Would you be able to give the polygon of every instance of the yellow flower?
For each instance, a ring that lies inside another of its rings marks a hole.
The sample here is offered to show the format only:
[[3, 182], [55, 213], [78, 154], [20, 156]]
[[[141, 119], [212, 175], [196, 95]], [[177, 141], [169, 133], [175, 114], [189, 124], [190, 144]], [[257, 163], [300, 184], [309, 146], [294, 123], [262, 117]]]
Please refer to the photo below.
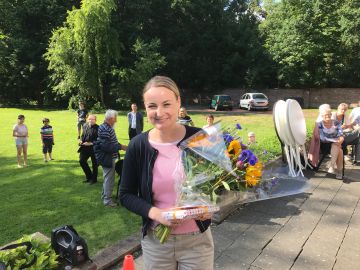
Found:
[[261, 162], [257, 162], [254, 166], [249, 165], [246, 169], [246, 173], [245, 178], [246, 182], [246, 186], [250, 186], [251, 187], [257, 185], [258, 181], [259, 182], [262, 175], [262, 167], [263, 167]]
[[234, 140], [232, 141], [231, 141], [227, 149], [229, 154], [230, 158], [237, 159], [241, 152], [241, 145], [239, 141], [238, 140]]

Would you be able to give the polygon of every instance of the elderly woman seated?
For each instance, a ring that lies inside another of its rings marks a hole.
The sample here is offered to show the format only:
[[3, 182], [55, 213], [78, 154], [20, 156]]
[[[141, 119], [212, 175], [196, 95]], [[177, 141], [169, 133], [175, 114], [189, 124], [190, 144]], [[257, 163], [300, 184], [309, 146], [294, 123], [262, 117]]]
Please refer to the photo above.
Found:
[[344, 141], [342, 145], [343, 149], [345, 150], [344, 154], [348, 154], [346, 150], [348, 145], [354, 145], [355, 147], [354, 160], [355, 163], [359, 161], [360, 161], [360, 157], [359, 136], [359, 130], [353, 127], [356, 126], [356, 122], [354, 121], [351, 122], [349, 117], [346, 114], [348, 107], [346, 103], [341, 103], [338, 107], [337, 111], [332, 113], [332, 119], [335, 120], [339, 121], [343, 130], [344, 136]]
[[318, 164], [319, 150], [324, 153], [330, 152], [331, 156], [330, 165], [329, 163], [328, 173], [335, 174], [337, 179], [342, 179], [343, 157], [342, 144], [344, 140], [343, 132], [339, 121], [331, 119], [331, 110], [328, 108], [326, 108], [321, 111], [322, 121], [316, 123], [314, 130], [312, 141], [310, 147], [309, 154], [309, 158], [312, 164], [316, 167]]

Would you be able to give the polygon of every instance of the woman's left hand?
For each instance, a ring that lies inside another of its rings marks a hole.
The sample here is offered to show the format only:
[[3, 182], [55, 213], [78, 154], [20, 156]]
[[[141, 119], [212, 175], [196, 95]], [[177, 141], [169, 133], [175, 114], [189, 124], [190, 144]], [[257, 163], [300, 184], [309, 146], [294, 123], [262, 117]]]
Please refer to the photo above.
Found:
[[175, 220], [171, 220], [171, 227], [176, 227], [182, 224], [184, 220], [177, 219]]
[[344, 137], [339, 137], [338, 141], [337, 142], [338, 145], [341, 145], [343, 142], [344, 141]]
[[212, 218], [212, 213], [205, 213], [203, 214], [199, 216], [198, 216], [197, 220], [204, 221]]

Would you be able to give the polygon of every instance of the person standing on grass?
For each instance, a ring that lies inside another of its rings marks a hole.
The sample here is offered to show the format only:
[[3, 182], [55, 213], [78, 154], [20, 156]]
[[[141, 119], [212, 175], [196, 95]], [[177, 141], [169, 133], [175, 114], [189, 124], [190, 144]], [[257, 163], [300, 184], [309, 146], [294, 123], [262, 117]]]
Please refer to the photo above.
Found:
[[77, 117], [78, 121], [77, 125], [78, 133], [78, 139], [80, 139], [80, 136], [83, 125], [86, 123], [86, 119], [88, 115], [88, 111], [89, 110], [85, 109], [85, 106], [83, 102], [79, 102], [79, 109], [77, 111]]
[[[54, 139], [53, 130], [51, 125], [49, 125], [50, 120], [48, 118], [44, 118], [42, 122], [43, 122], [44, 126], [43, 127], [42, 126], [40, 131], [44, 158], [44, 162], [47, 162], [51, 160], [55, 160], [52, 157], [52, 148], [54, 144]], [[47, 157], [48, 154], [48, 159]]]
[[[23, 166], [27, 166], [27, 158], [28, 138], [28, 129], [26, 125], [24, 123], [25, 119], [25, 115], [19, 115], [18, 118], [17, 124], [14, 125], [13, 130], [13, 137], [15, 137], [15, 141], [17, 150], [17, 157], [18, 167], [20, 168]], [[23, 153], [23, 165], [21, 162], [21, 156]]]
[[[87, 117], [87, 123], [83, 127], [83, 132], [79, 141], [80, 147], [78, 151], [80, 153], [79, 162], [85, 174], [86, 178], [85, 183], [89, 183], [91, 185], [97, 183], [98, 169], [98, 165], [95, 156], [93, 148], [93, 143], [97, 140], [98, 134], [98, 130], [99, 126], [96, 123], [96, 116], [91, 114]], [[92, 172], [87, 162], [90, 156], [92, 164]]]
[[255, 144], [256, 144], [256, 136], [254, 132], [249, 132], [248, 135], [248, 141], [247, 145], [249, 146]]
[[[140, 134], [130, 141], [124, 161], [120, 189], [120, 198], [121, 204], [131, 211], [141, 216], [143, 220], [141, 245], [142, 247], [145, 269], [149, 270], [166, 269], [184, 269], [213, 270], [214, 246], [211, 231], [209, 227], [211, 215], [206, 214], [196, 219], [170, 222], [163, 217], [163, 211], [174, 206], [177, 198], [175, 187], [176, 169], [181, 160], [181, 152], [179, 144], [201, 129], [182, 125], [177, 122], [181, 102], [179, 90], [174, 81], [167, 77], [161, 76], [155, 76], [144, 86], [143, 95], [144, 103], [149, 121], [153, 125], [153, 129]], [[172, 232], [167, 241], [162, 245], [155, 236], [154, 229], [159, 223], [172, 227]]]
[[134, 137], [142, 132], [143, 130], [144, 123], [143, 122], [143, 117], [142, 113], [137, 111], [137, 105], [136, 103], [132, 103], [131, 105], [131, 109], [132, 111], [127, 114], [128, 121], [129, 125], [128, 131], [129, 139], [130, 140]]
[[114, 126], [117, 121], [118, 112], [114, 110], [107, 110], [105, 114], [105, 118], [104, 123], [99, 126], [98, 131], [98, 136], [97, 140], [94, 144], [94, 150], [97, 162], [103, 167], [103, 174], [104, 180], [103, 185], [102, 196], [103, 204], [106, 206], [114, 207], [118, 205], [112, 201], [112, 194], [114, 186], [115, 180], [115, 163], [119, 156], [118, 152], [122, 150], [126, 151], [127, 146], [119, 143], [115, 133]]
[[185, 107], [181, 107], [179, 111], [178, 119], [178, 123], [184, 125], [190, 126], [194, 126], [194, 123], [191, 118], [187, 113], [187, 111]]
[[214, 116], [212, 114], [210, 114], [206, 116], [207, 125], [204, 125], [203, 128], [207, 133], [209, 135], [215, 134], [217, 133], [217, 129], [214, 125]]

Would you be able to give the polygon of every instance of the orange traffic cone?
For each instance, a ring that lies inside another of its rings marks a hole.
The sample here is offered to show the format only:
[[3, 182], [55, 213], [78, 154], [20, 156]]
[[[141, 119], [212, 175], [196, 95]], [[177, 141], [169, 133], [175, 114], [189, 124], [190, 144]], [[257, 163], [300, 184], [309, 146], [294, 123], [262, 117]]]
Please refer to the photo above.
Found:
[[125, 255], [124, 261], [123, 264], [123, 270], [135, 270], [135, 266], [133, 256], [131, 255]]

